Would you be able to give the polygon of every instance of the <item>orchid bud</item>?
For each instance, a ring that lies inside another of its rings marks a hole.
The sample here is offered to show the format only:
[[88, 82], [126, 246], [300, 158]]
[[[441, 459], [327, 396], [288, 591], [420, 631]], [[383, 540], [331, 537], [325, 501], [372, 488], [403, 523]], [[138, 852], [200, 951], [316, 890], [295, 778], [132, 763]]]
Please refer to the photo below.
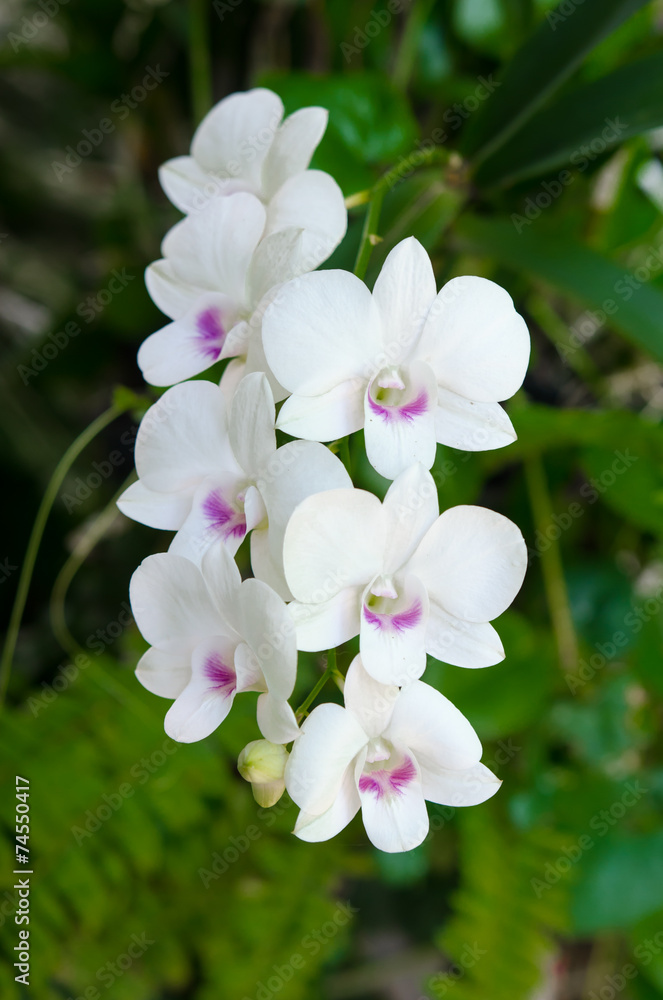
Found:
[[289, 755], [284, 746], [263, 739], [249, 743], [241, 752], [238, 759], [238, 769], [241, 776], [251, 784], [254, 797], [260, 806], [269, 807], [279, 801], [285, 789], [284, 772]]

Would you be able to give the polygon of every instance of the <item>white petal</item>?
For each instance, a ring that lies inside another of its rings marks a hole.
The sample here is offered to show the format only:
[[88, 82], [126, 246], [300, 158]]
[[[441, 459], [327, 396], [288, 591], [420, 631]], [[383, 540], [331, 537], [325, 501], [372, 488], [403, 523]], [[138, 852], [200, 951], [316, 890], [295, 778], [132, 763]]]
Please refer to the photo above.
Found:
[[165, 492], [181, 492], [188, 489], [192, 492], [206, 476], [223, 472], [237, 474], [241, 471], [233, 456], [228, 437], [225, 400], [220, 388], [211, 382], [201, 380], [181, 383], [168, 390], [155, 405], [150, 408], [142, 419], [137, 437], [135, 453], [136, 467], [141, 479], [149, 489]]
[[167, 553], [160, 553], [146, 558], [133, 574], [130, 585], [131, 607], [139, 629], [149, 644], [176, 655], [189, 654], [198, 643], [207, 637], [225, 631], [224, 623], [213, 604], [201, 573], [196, 566], [187, 559]]
[[313, 154], [324, 134], [328, 119], [328, 112], [325, 108], [311, 106], [298, 110], [286, 118], [278, 129], [264, 162], [262, 172], [262, 186], [265, 198], [270, 199], [287, 179], [307, 169]]
[[419, 462], [412, 465], [399, 475], [390, 486], [384, 499], [383, 506], [388, 518], [387, 536], [388, 540], [388, 550], [384, 568], [384, 573], [394, 573], [407, 562], [423, 537], [439, 515], [439, 507], [437, 489], [432, 476]]
[[262, 235], [265, 219], [265, 210], [260, 201], [251, 194], [239, 193], [228, 196], [214, 198], [206, 205], [205, 210], [189, 216], [177, 223], [167, 234], [162, 244], [162, 252], [179, 280], [193, 288], [224, 293], [238, 303], [246, 303], [246, 284], [248, 271], [254, 251]]
[[388, 349], [392, 363], [398, 363], [420, 336], [430, 307], [436, 296], [436, 282], [429, 256], [417, 239], [410, 237], [395, 246], [388, 255], [375, 283], [373, 294], [380, 313], [385, 334], [385, 345]]
[[136, 521], [158, 529], [175, 530], [182, 525], [191, 507], [191, 494], [189, 490], [165, 493], [150, 490], [139, 480], [126, 489], [117, 501], [117, 506], [124, 515]]
[[304, 273], [309, 269], [304, 264], [304, 234], [302, 229], [297, 227], [287, 227], [263, 238], [258, 245], [252, 259], [248, 277], [249, 286], [248, 297], [251, 304], [258, 305], [265, 295], [275, 287]]
[[415, 681], [403, 689], [393, 711], [390, 724], [384, 738], [399, 742], [412, 751], [420, 765], [430, 771], [435, 771], [439, 768], [466, 770], [479, 762], [482, 750], [480, 741], [470, 723], [454, 705], [438, 691], [421, 681]]
[[234, 358], [225, 368], [220, 381], [220, 386], [227, 403], [230, 404], [240, 382], [247, 373], [245, 359], [241, 358]]
[[242, 490], [243, 480], [232, 474], [205, 477], [193, 494], [191, 510], [180, 529], [172, 540], [169, 551], [188, 559], [200, 566], [206, 552], [218, 543], [227, 548], [232, 555], [236, 553], [247, 532], [246, 518], [242, 502], [237, 497]]
[[334, 648], [358, 634], [360, 627], [361, 587], [347, 587], [328, 600], [317, 604], [302, 604], [293, 601], [288, 607], [295, 623], [298, 649], [305, 651], [318, 651]]
[[438, 406], [435, 417], [436, 438], [438, 442], [460, 450], [471, 451], [491, 450], [509, 445], [515, 441], [517, 436], [510, 420], [504, 409], [497, 403], [482, 403], [474, 402], [448, 390], [438, 388]]
[[386, 685], [377, 681], [367, 673], [363, 666], [361, 657], [357, 655], [351, 663], [346, 675], [344, 689], [344, 699], [346, 708], [355, 715], [366, 734], [372, 738], [380, 736], [387, 727], [396, 701], [399, 696], [399, 688], [394, 685]]
[[235, 93], [219, 102], [205, 117], [196, 130], [191, 145], [192, 154], [201, 167], [219, 176], [246, 180], [260, 193], [261, 170], [283, 116], [283, 106], [279, 97], [268, 89], [256, 88], [245, 93]]
[[167, 698], [174, 699], [182, 692], [189, 682], [192, 674], [188, 655], [174, 655], [151, 647], [141, 658], [136, 668], [136, 676], [142, 686], [152, 693]]
[[428, 360], [436, 373], [440, 385], [467, 398], [481, 402], [493, 402], [506, 399], [513, 395], [522, 384], [529, 360], [530, 342], [528, 329], [523, 319], [515, 310], [512, 299], [504, 289], [488, 279], [471, 276], [455, 277], [443, 287], [431, 307], [416, 355]]
[[430, 595], [446, 612], [458, 618], [473, 622], [485, 622], [496, 618], [511, 604], [522, 584], [527, 566], [527, 549], [521, 533], [517, 526], [500, 514], [478, 506], [459, 506], [445, 511], [425, 535], [409, 564], [410, 570], [422, 580]]
[[354, 378], [342, 382], [327, 392], [314, 396], [291, 395], [285, 402], [280, 411], [277, 423], [278, 428], [293, 436], [315, 441], [332, 441], [348, 435], [360, 429], [364, 423], [364, 398], [367, 382], [362, 378]]
[[257, 706], [257, 720], [259, 728], [263, 736], [272, 743], [288, 743], [298, 738], [299, 731], [294, 712], [287, 701], [269, 693], [259, 695]]
[[437, 407], [437, 387], [432, 369], [426, 363], [414, 362], [408, 366], [408, 380], [402, 398], [397, 404], [388, 405], [375, 398], [380, 391], [378, 383], [381, 373], [367, 387], [364, 404], [364, 421], [366, 450], [369, 461], [378, 473], [389, 479], [394, 479], [405, 469], [417, 461], [429, 469], [435, 460], [436, 445], [435, 415]]
[[[383, 600], [374, 608], [368, 603], [371, 595], [368, 589], [363, 594], [360, 634], [360, 651], [364, 667], [370, 675], [383, 684], [405, 685], [420, 677], [426, 668], [426, 628], [428, 616], [428, 596], [424, 587], [415, 576], [411, 575], [406, 578], [399, 598], [389, 602]], [[383, 604], [387, 604], [388, 610], [383, 611]]]
[[215, 546], [203, 556], [201, 568], [202, 574], [212, 602], [226, 622], [237, 632], [238, 618], [237, 602], [241, 583], [241, 575], [234, 559], [224, 546]]
[[431, 601], [426, 637], [426, 649], [429, 654], [443, 662], [468, 668], [480, 668], [496, 664], [504, 659], [504, 649], [497, 633], [490, 623], [478, 623], [461, 620], [448, 614], [433, 601]]
[[268, 584], [284, 601], [292, 601], [292, 595], [287, 585], [283, 571], [281, 559], [275, 560], [272, 556], [270, 548], [268, 530], [260, 528], [252, 531], [250, 540], [251, 566], [254, 577]]
[[166, 386], [183, 381], [206, 370], [220, 358], [227, 335], [235, 327], [236, 311], [234, 302], [226, 295], [208, 293], [199, 297], [185, 315], [164, 327], [147, 338], [138, 350], [138, 364], [147, 382], [153, 385]]
[[347, 767], [367, 742], [367, 737], [353, 715], [340, 706], [332, 703], [325, 703], [317, 707], [303, 723], [300, 736], [295, 740], [285, 771], [286, 788], [290, 796], [303, 811], [315, 815], [320, 815], [332, 806], [340, 791]]
[[273, 398], [266, 375], [257, 372], [246, 375], [237, 388], [231, 406], [229, 424], [229, 436], [233, 452], [239, 464], [250, 478], [254, 478], [261, 466], [268, 461], [276, 450], [276, 440], [274, 428], [275, 411]]
[[283, 446], [273, 453], [260, 469], [255, 482], [264, 502], [269, 526], [269, 541], [272, 557], [276, 565], [282, 566], [284, 539], [286, 527], [296, 507], [309, 496], [323, 491], [352, 488], [352, 482], [342, 462], [327, 448], [321, 444], [307, 441], [293, 441]]
[[[238, 630], [256, 658], [270, 693], [283, 701], [290, 697], [295, 683], [297, 664], [297, 651], [293, 621], [283, 601], [266, 583], [250, 578], [241, 585], [239, 596], [239, 625]], [[283, 742], [277, 739], [272, 742]]]
[[275, 194], [267, 208], [266, 235], [291, 226], [304, 230], [302, 272], [311, 271], [328, 258], [345, 235], [347, 228], [347, 213], [342, 192], [338, 184], [329, 174], [316, 170], [308, 170], [288, 179]]
[[314, 816], [304, 812], [300, 812], [293, 832], [300, 839], [307, 842], [321, 842], [332, 838], [342, 831], [354, 817], [361, 807], [361, 803], [356, 785], [354, 764], [350, 764], [346, 769], [339, 792], [331, 807], [325, 812], [318, 816]]
[[423, 791], [426, 799], [434, 803], [456, 807], [477, 805], [485, 801], [497, 792], [502, 783], [485, 765], [480, 762], [467, 770], [450, 770], [440, 769], [429, 771], [421, 766]]
[[194, 652], [192, 660], [192, 676], [190, 682], [171, 707], [165, 717], [164, 726], [167, 735], [178, 742], [189, 743], [206, 738], [224, 721], [232, 706], [236, 689], [233, 662], [234, 644], [222, 637], [214, 636], [200, 644]]
[[283, 286], [265, 312], [262, 329], [263, 345], [268, 363], [275, 376], [285, 388], [300, 395], [316, 395], [326, 392], [353, 377], [367, 375], [366, 366], [370, 370], [373, 358], [379, 356], [381, 349], [379, 317], [370, 292], [360, 280], [346, 271], [328, 270], [304, 275]]
[[286, 579], [296, 599], [305, 603], [321, 603], [345, 588], [367, 583], [380, 571], [385, 544], [385, 517], [379, 500], [371, 494], [362, 490], [339, 489], [316, 494], [303, 501], [295, 510], [286, 529], [284, 543], [284, 564]]
[[[396, 853], [410, 850], [420, 845], [427, 836], [429, 829], [429, 820], [422, 789], [421, 779], [416, 760], [405, 754], [404, 763], [415, 771], [415, 776], [395, 793], [381, 793], [376, 789], [362, 791], [361, 783], [359, 784], [362, 812], [362, 817], [367, 834], [374, 846], [387, 853]], [[358, 765], [355, 774], [356, 779], [360, 782], [360, 769]]]
[[148, 293], [159, 309], [172, 319], [180, 318], [190, 309], [195, 307], [196, 302], [201, 293], [201, 289], [182, 280], [177, 274], [171, 262], [163, 258], [150, 264], [145, 271], [145, 282]]
[[219, 178], [204, 170], [192, 156], [179, 156], [167, 161], [159, 167], [158, 173], [161, 186], [170, 201], [181, 211], [186, 214], [202, 210], [209, 199], [221, 195], [234, 193], [239, 189], [237, 180]]

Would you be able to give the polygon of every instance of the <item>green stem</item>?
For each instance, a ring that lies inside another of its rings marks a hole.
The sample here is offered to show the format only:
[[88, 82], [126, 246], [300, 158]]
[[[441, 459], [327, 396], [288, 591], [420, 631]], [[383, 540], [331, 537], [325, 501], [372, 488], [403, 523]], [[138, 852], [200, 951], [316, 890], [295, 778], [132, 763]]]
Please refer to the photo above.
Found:
[[209, 111], [212, 104], [212, 69], [210, 51], [208, 43], [209, 25], [209, 11], [207, 0], [189, 0], [189, 61], [191, 96], [195, 123], [198, 124]]
[[71, 467], [79, 455], [92, 440], [130, 406], [114, 404], [87, 427], [69, 447], [56, 467], [45, 492], [35, 518], [20, 576], [0, 665], [0, 707], [4, 701], [10, 677], [12, 663], [26, 601], [39, 548], [49, 514], [64, 480]]
[[[560, 666], [566, 671], [574, 671], [578, 666], [578, 645], [572, 618], [562, 563], [560, 547], [557, 540], [550, 540], [549, 546], [540, 553], [545, 592], [556, 642]], [[552, 522], [553, 512], [544, 466], [540, 455], [526, 460], [524, 464], [527, 485], [535, 526], [544, 537], [549, 526]]]
[[66, 620], [66, 600], [69, 588], [76, 574], [90, 553], [109, 530], [120, 514], [116, 504], [120, 496], [136, 478], [135, 470], [125, 481], [102, 512], [94, 520], [80, 538], [59, 572], [52, 589], [49, 605], [49, 614], [52, 630], [61, 647], [72, 657], [83, 651], [69, 630]]
[[435, 4], [435, 0], [418, 0], [407, 19], [394, 64], [392, 79], [395, 86], [402, 91], [406, 89], [411, 78], [416, 59], [418, 45], [421, 33]]
[[363, 279], [365, 275], [374, 245], [379, 242], [378, 227], [383, 201], [386, 194], [398, 181], [412, 173], [415, 169], [437, 163], [447, 163], [450, 155], [448, 151], [437, 148], [416, 150], [381, 176], [369, 192], [360, 192], [345, 200], [355, 204], [362, 204], [368, 201], [369, 205], [365, 220], [353, 274]]
[[327, 662], [325, 670], [307, 697], [297, 709], [295, 713], [298, 719], [302, 716], [305, 716], [309, 707], [332, 675], [337, 674], [336, 663], [336, 649], [329, 649], [327, 656]]
[[383, 201], [387, 188], [379, 188], [376, 184], [366, 215], [361, 239], [354, 269], [354, 274], [361, 279], [364, 278], [372, 252], [374, 246], [379, 239], [377, 231]]

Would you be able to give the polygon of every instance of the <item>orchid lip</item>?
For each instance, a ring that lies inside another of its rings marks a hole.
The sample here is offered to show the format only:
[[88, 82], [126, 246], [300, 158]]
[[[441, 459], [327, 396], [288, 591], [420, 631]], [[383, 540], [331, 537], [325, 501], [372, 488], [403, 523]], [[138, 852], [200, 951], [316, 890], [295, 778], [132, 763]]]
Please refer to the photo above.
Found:
[[212, 653], [206, 657], [203, 667], [204, 676], [211, 682], [210, 691], [217, 693], [221, 693], [228, 695], [235, 691], [237, 682], [236, 674], [234, 669], [225, 664], [218, 653]]
[[[236, 538], [244, 538], [246, 531], [246, 520], [243, 508], [239, 510], [227, 500], [220, 489], [215, 489], [210, 492], [203, 502], [202, 507], [203, 512], [209, 524], [210, 529], [221, 533], [225, 539]], [[244, 495], [238, 494], [236, 499], [241, 503]]]
[[[401, 795], [407, 786], [411, 784], [417, 777], [417, 769], [412, 759], [406, 753], [393, 767], [375, 767], [367, 762], [359, 779], [358, 786], [360, 793], [371, 793], [379, 800], [386, 796], [392, 797]], [[379, 763], [386, 763], [393, 758], [390, 756], [387, 760], [382, 759]]]
[[218, 307], [210, 306], [197, 315], [195, 323], [198, 332], [195, 338], [203, 354], [212, 361], [218, 360], [222, 350], [226, 335], [226, 331], [222, 322], [221, 312]]
[[410, 423], [417, 417], [424, 415], [429, 409], [429, 397], [424, 387], [418, 391], [409, 381], [407, 372], [396, 368], [382, 369], [369, 385], [367, 396], [369, 409], [387, 423], [400, 420]]

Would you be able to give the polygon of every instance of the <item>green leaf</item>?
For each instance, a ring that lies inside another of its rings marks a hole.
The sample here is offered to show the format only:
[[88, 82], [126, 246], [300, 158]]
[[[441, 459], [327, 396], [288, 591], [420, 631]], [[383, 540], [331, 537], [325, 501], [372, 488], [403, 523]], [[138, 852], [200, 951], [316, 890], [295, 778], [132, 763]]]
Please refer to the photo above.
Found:
[[[517, 231], [516, 227], [504, 218], [489, 219], [466, 216], [453, 231], [461, 249], [489, 256], [518, 272], [523, 271], [552, 285], [570, 297], [603, 314], [601, 320], [620, 332], [638, 347], [647, 351], [659, 360], [663, 360], [663, 294], [651, 285], [638, 280], [625, 269], [583, 245], [547, 232], [538, 232], [532, 227]], [[655, 260], [651, 270], [661, 269], [663, 262]]]
[[466, 130], [463, 146], [464, 155], [472, 156], [481, 150], [481, 160], [498, 148], [521, 127], [578, 66], [589, 52], [624, 21], [644, 5], [647, 0], [586, 0], [573, 8], [571, 13], [564, 14], [560, 9], [548, 12], [532, 36], [518, 52], [509, 65], [498, 91], [487, 101]]
[[643, 835], [628, 837], [610, 837], [600, 840], [614, 824], [614, 812], [608, 807], [605, 821], [598, 817], [592, 827], [596, 834], [592, 839], [594, 845], [580, 867], [580, 877], [572, 892], [572, 910], [575, 930], [586, 934], [601, 929], [612, 929], [629, 927], [639, 920], [663, 907], [663, 831]]
[[510, 142], [482, 164], [476, 175], [476, 181], [480, 186], [507, 185], [570, 163], [580, 170], [584, 170], [604, 152], [628, 138], [663, 124], [663, 53], [657, 53], [616, 70], [599, 80], [577, 88], [537, 115], [514, 136]]

